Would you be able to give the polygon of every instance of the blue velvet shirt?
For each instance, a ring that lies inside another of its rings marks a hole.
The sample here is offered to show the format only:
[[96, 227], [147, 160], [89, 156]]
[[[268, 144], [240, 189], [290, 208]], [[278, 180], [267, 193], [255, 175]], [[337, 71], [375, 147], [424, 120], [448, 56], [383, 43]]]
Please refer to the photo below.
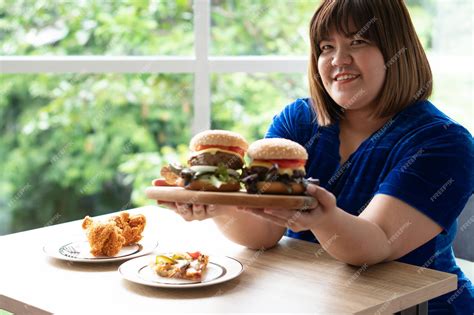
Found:
[[[444, 229], [442, 233], [423, 245], [397, 260], [398, 261], [420, 266], [419, 273], [426, 267], [458, 275], [458, 290], [429, 301], [429, 314], [474, 314], [474, 288], [456, 264], [451, 246], [457, 230], [457, 218], [466, 204], [474, 189], [474, 147], [473, 138], [467, 130], [449, 118], [428, 101], [422, 101], [415, 103], [398, 113], [381, 128], [366, 139], [344, 164], [340, 166], [339, 143], [339, 123], [324, 127], [319, 127], [308, 99], [298, 99], [275, 116], [266, 136], [286, 138], [297, 142], [305, 147], [309, 156], [306, 167], [307, 177], [320, 178], [321, 186], [332, 192], [337, 197], [337, 206], [354, 215], [360, 215], [375, 194], [386, 194], [397, 198], [412, 206], [436, 222]], [[288, 230], [287, 236], [314, 242], [318, 242], [310, 231], [296, 232]]]

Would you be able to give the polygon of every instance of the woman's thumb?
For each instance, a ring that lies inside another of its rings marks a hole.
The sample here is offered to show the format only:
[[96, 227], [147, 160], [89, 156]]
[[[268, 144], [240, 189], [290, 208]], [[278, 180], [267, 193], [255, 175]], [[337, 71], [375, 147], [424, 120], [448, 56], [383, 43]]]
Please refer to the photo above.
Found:
[[310, 183], [307, 187], [307, 194], [314, 197], [321, 205], [321, 206], [325, 208], [328, 207], [334, 207], [336, 204], [336, 199], [334, 195], [330, 192], [323, 188], [317, 185], [311, 184]]

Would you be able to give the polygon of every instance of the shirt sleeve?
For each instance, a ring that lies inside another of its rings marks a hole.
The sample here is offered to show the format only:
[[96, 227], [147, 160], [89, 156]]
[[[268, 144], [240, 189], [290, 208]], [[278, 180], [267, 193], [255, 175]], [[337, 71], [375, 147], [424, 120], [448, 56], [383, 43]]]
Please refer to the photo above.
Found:
[[396, 165], [380, 185], [377, 192], [395, 197], [414, 207], [436, 222], [447, 231], [460, 214], [474, 190], [474, 148], [473, 139], [469, 132], [459, 125], [452, 125], [447, 127], [439, 126], [430, 128], [408, 139], [405, 148], [409, 147], [398, 161]]
[[300, 143], [305, 143], [311, 130], [314, 126], [315, 116], [308, 99], [297, 99], [296, 101], [286, 106], [279, 114], [275, 115], [271, 124], [264, 138], [285, 138]]

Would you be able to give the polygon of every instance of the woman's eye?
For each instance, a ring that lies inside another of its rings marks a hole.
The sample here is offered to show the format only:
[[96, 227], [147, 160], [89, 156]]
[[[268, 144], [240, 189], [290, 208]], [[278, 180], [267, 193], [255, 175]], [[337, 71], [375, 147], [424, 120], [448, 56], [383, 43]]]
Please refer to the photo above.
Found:
[[359, 45], [364, 44], [367, 42], [363, 40], [353, 40], [351, 43], [351, 45]]
[[330, 45], [323, 45], [320, 47], [321, 51], [325, 51], [330, 49], [333, 47]]

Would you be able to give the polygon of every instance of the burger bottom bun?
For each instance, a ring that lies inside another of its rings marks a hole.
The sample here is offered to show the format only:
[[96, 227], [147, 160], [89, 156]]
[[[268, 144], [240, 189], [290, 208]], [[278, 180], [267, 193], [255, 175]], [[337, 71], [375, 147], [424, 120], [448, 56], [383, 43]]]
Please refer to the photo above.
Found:
[[238, 181], [226, 183], [223, 184], [218, 188], [212, 185], [209, 181], [201, 180], [193, 180], [190, 184], [184, 187], [185, 189], [192, 190], [208, 191], [221, 192], [228, 192], [239, 191], [241, 187], [240, 188], [240, 184]]
[[305, 193], [305, 188], [302, 184], [296, 183], [291, 183], [289, 186], [281, 182], [257, 182], [257, 188], [258, 192], [262, 194], [276, 194], [297, 195], [301, 195]]

